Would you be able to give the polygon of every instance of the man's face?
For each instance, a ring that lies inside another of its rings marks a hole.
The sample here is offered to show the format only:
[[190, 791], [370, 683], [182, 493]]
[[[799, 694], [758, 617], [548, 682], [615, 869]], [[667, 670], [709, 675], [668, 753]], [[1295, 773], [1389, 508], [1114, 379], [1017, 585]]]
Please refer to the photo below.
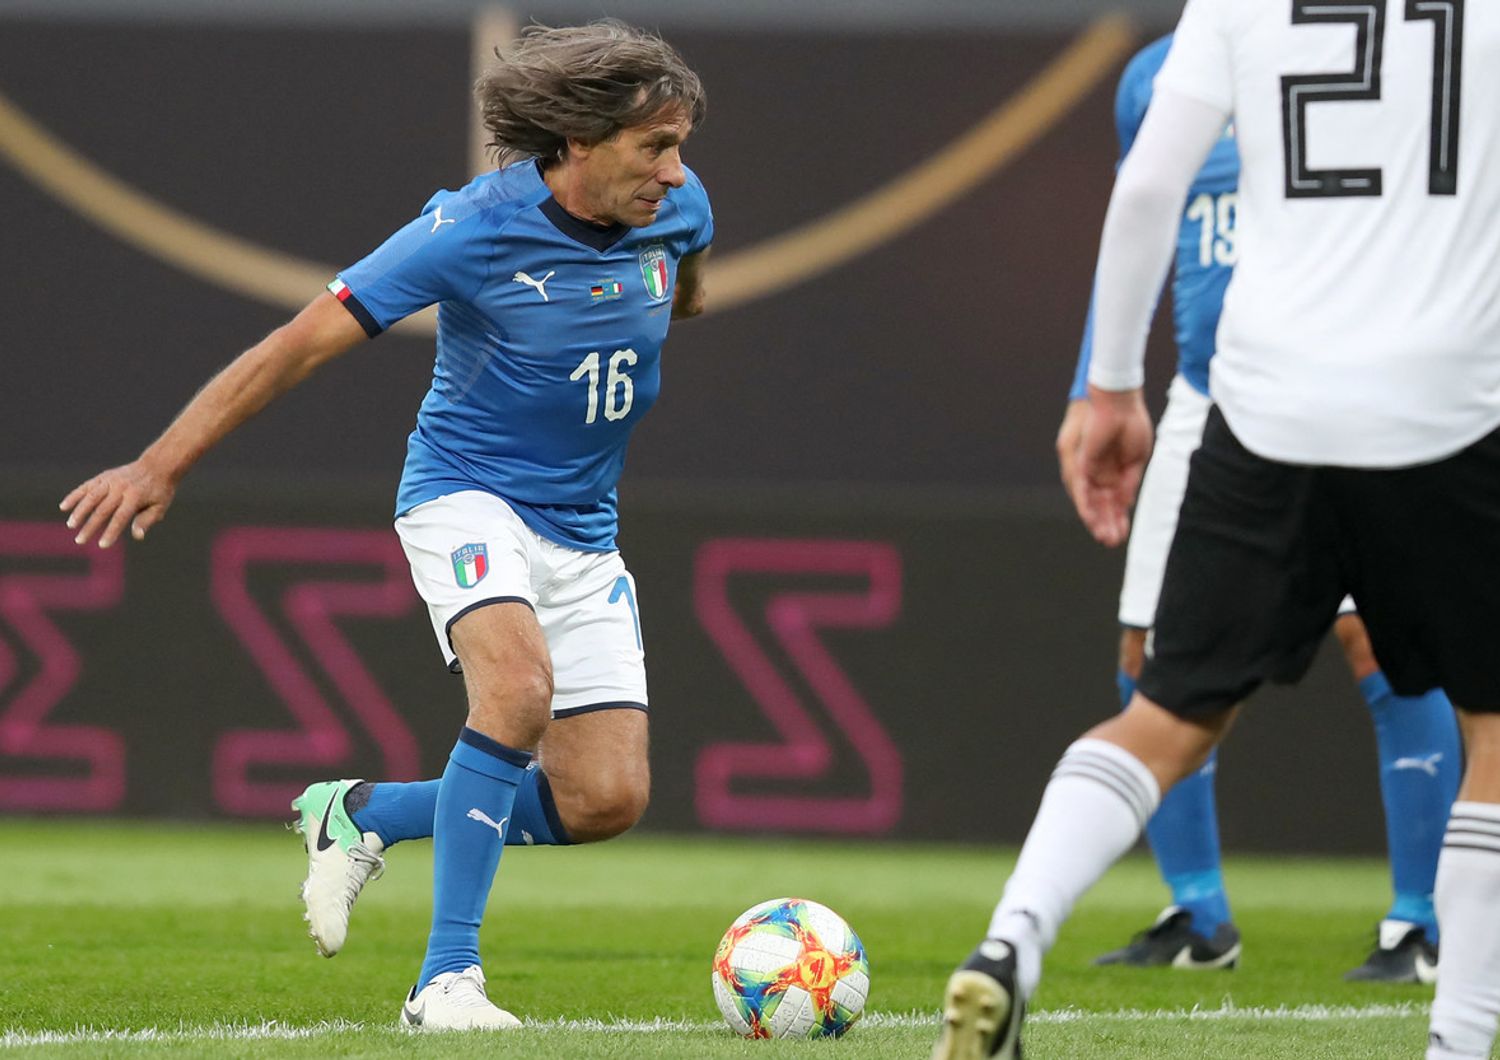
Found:
[[625, 128], [613, 138], [594, 145], [579, 153], [580, 173], [590, 215], [595, 221], [643, 227], [653, 223], [669, 190], [683, 185], [686, 178], [679, 149], [691, 131], [690, 116], [679, 108], [671, 108], [642, 124]]

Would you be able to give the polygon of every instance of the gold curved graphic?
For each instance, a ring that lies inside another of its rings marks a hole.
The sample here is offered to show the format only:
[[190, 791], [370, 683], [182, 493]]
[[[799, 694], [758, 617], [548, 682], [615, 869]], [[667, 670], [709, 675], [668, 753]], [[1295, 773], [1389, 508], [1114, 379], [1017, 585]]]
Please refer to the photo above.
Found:
[[[709, 274], [711, 311], [741, 305], [808, 280], [898, 236], [959, 197], [1005, 165], [1060, 120], [1111, 72], [1135, 41], [1132, 26], [1124, 16], [1108, 16], [1095, 21], [1024, 88], [959, 139], [879, 189], [817, 221], [714, 261]], [[301, 308], [336, 273], [336, 268], [264, 248], [183, 214], [118, 180], [35, 123], [0, 93], [0, 152], [28, 179], [76, 213], [134, 247], [200, 279], [248, 297], [293, 311]], [[399, 323], [393, 330], [431, 335], [436, 315], [430, 310]]]
[[709, 307], [723, 309], [756, 299], [807, 280], [900, 235], [972, 189], [1001, 168], [1057, 123], [1110, 73], [1134, 45], [1135, 35], [1130, 21], [1122, 16], [1106, 16], [1093, 24], [1014, 97], [1004, 103], [958, 140], [881, 188], [826, 217], [714, 262], [709, 272]]

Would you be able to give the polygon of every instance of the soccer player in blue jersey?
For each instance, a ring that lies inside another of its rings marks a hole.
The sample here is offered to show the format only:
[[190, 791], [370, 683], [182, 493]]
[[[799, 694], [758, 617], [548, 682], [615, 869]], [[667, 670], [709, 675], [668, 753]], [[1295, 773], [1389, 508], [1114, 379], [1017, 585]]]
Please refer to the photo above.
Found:
[[706, 107], [701, 82], [675, 51], [655, 36], [607, 19], [580, 28], [529, 27], [477, 89], [499, 167], [455, 192], [444, 191], [365, 259], [340, 272], [324, 294], [217, 374], [140, 458], [81, 484], [61, 502], [79, 542], [108, 547], [128, 530], [138, 540], [163, 517], [185, 472], [216, 442], [318, 366], [426, 306], [439, 305], [435, 374], [411, 435], [396, 506], [396, 527], [448, 667], [464, 677], [469, 713], [440, 780], [390, 785], [340, 781], [315, 785], [294, 803], [311, 864], [304, 892], [313, 938], [328, 957], [343, 945], [352, 901], [382, 864], [381, 851], [401, 838], [434, 838], [434, 907], [426, 957], [400, 1014], [405, 1024], [426, 1029], [509, 1028], [520, 1022], [486, 997], [477, 932], [505, 843], [558, 844], [606, 839], [637, 821], [648, 799], [647, 694], [634, 581], [616, 549], [616, 489], [630, 432], [659, 394], [661, 348], [671, 318], [702, 312], [704, 262], [714, 231], [708, 198], [680, 151]]
[[[1119, 611], [1122, 632], [1117, 680], [1123, 706], [1131, 701], [1144, 659], [1147, 631], [1153, 624], [1165, 564], [1187, 480], [1189, 458], [1201, 441], [1209, 409], [1209, 366], [1224, 296], [1236, 258], [1236, 224], [1239, 159], [1232, 131], [1226, 129], [1190, 189], [1180, 227], [1172, 281], [1172, 305], [1179, 361], [1134, 513]], [[1364, 964], [1348, 973], [1350, 979], [1431, 983], [1435, 977], [1437, 930], [1432, 895], [1444, 828], [1459, 782], [1461, 753], [1454, 711], [1440, 689], [1415, 697], [1396, 696], [1380, 671], [1361, 621], [1348, 600], [1334, 626], [1375, 725], [1395, 900], [1378, 929], [1377, 945]], [[1240, 955], [1240, 937], [1232, 922], [1222, 873], [1214, 788], [1216, 751], [1202, 768], [1175, 786], [1164, 798], [1146, 828], [1149, 843], [1174, 900], [1153, 925], [1121, 949], [1101, 956], [1097, 963], [1205, 969], [1234, 967]], [[1122, 157], [1128, 152], [1150, 103], [1153, 79], [1168, 55], [1170, 35], [1147, 46], [1126, 66], [1116, 98], [1116, 117]], [[1078, 455], [1092, 342], [1092, 311], [1057, 446], [1063, 480], [1071, 495], [1078, 487]]]

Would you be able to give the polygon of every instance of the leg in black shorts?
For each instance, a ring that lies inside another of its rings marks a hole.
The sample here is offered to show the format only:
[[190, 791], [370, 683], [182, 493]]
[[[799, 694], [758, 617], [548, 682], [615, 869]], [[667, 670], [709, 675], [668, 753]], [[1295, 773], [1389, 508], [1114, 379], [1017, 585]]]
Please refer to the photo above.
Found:
[[1500, 652], [1494, 643], [1493, 616], [1500, 613], [1500, 430], [1440, 462], [1389, 470], [1297, 466], [1265, 460], [1241, 446], [1216, 408], [1210, 414], [1202, 445], [1192, 458], [1186, 493], [1166, 568], [1156, 624], [1139, 687], [1148, 699], [1185, 718], [1220, 712], [1243, 700], [1265, 681], [1292, 682], [1304, 675], [1346, 592], [1352, 594], [1368, 628], [1377, 659], [1397, 693], [1409, 696], [1442, 686], [1456, 704], [1474, 712], [1500, 711]]
[[1146, 698], [1185, 718], [1219, 713], [1238, 704], [1266, 680], [1293, 681], [1303, 676], [1333, 620], [1344, 593], [1336, 512], [1323, 491], [1319, 469], [1271, 462], [1251, 453], [1238, 443], [1216, 407], [1210, 414], [1201, 447], [1192, 455], [1186, 492], [1167, 561], [1157, 615], [1138, 689]]

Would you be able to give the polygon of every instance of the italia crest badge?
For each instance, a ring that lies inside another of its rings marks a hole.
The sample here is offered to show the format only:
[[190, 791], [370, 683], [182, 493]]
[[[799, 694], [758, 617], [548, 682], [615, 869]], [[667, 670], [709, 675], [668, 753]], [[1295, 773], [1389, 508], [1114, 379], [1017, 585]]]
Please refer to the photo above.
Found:
[[452, 564], [457, 585], [464, 589], [472, 588], [482, 581], [488, 571], [487, 546], [483, 543], [470, 543], [462, 546], [451, 553]]
[[652, 301], [662, 301], [669, 296], [668, 268], [664, 246], [660, 243], [652, 243], [639, 252], [639, 261], [645, 287]]

